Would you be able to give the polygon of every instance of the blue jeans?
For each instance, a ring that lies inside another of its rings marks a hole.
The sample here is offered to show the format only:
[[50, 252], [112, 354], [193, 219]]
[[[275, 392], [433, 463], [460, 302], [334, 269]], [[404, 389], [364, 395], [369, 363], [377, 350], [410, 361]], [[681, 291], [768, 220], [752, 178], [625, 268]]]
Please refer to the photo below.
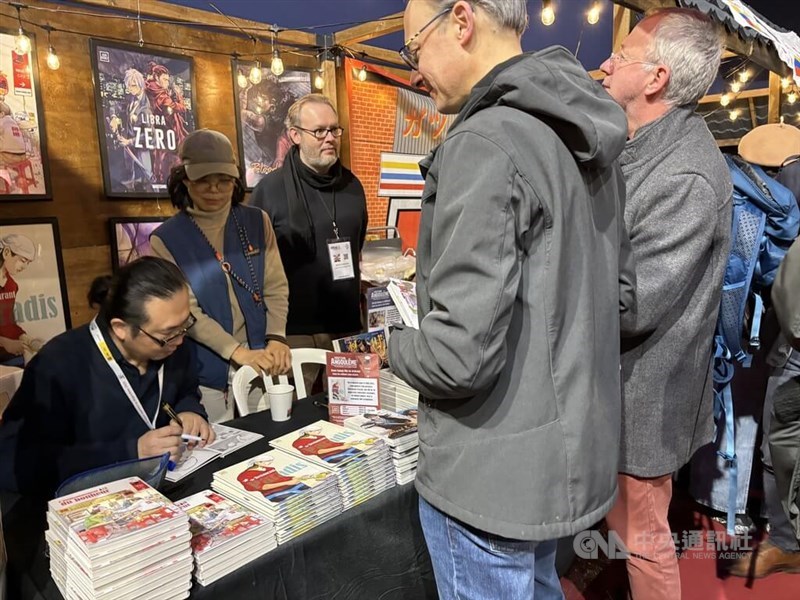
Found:
[[420, 496], [419, 507], [421, 524], [432, 562], [440, 600], [564, 600], [563, 594], [555, 566], [557, 540], [541, 542], [523, 541], [504, 538], [483, 532], [453, 519], [432, 506]]

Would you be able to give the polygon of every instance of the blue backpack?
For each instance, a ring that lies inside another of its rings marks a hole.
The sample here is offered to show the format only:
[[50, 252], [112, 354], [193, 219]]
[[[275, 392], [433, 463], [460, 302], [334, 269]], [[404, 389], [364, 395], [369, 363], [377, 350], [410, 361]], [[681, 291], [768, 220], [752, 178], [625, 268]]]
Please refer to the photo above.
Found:
[[762, 295], [772, 284], [781, 261], [800, 230], [800, 209], [792, 192], [769, 176], [759, 167], [746, 162], [738, 156], [725, 156], [733, 183], [733, 212], [730, 250], [725, 274], [715, 337], [714, 359], [715, 421], [719, 424], [724, 416], [727, 442], [725, 451], [719, 451], [729, 470], [730, 484], [728, 508], [728, 533], [733, 535], [737, 489], [737, 460], [734, 442], [734, 416], [731, 386], [735, 362], [747, 369], [751, 364], [753, 353], [760, 349], [759, 331], [764, 308]]

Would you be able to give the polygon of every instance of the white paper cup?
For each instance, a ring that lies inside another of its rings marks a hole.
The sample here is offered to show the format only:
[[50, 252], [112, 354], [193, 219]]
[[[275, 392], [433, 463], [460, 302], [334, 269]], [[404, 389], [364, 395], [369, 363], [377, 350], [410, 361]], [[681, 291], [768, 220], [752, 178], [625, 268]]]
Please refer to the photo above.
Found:
[[273, 421], [285, 421], [290, 419], [294, 390], [294, 386], [287, 384], [280, 384], [267, 387], [267, 394], [269, 399], [271, 416]]

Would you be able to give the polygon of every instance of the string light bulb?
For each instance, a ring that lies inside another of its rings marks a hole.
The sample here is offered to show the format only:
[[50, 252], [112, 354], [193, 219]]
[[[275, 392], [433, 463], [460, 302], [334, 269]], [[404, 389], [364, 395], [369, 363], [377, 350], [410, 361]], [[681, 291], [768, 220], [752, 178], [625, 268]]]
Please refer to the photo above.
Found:
[[750, 78], [750, 74], [749, 70], [745, 69], [742, 69], [744, 70], [740, 71], [738, 76], [741, 83], [746, 83], [749, 79]]
[[738, 118], [740, 113], [738, 109], [734, 109], [729, 112], [729, 119], [732, 121], [736, 121]]
[[555, 20], [555, 14], [551, 4], [551, 0], [542, 0], [542, 4], [541, 19], [543, 25], [549, 26], [553, 24]]
[[280, 50], [276, 49], [273, 52], [272, 60], [270, 68], [271, 72], [276, 76], [281, 76], [284, 72], [284, 65], [280, 54]]
[[598, 23], [600, 16], [601, 4], [599, 0], [595, 0], [587, 14], [587, 21], [590, 25], [594, 25]]
[[324, 83], [325, 83], [323, 75], [321, 70], [317, 70], [317, 72], [314, 81], [314, 85], [315, 89], [320, 90], [324, 89]]
[[730, 86], [731, 92], [735, 94], [738, 94], [741, 90], [742, 83], [741, 85], [741, 83], [737, 81], [733, 81]]
[[14, 52], [20, 55], [25, 55], [29, 53], [32, 48], [32, 44], [30, 39], [25, 33], [21, 25], [18, 30], [18, 34], [15, 38]]
[[60, 66], [60, 60], [51, 42], [51, 33], [52, 29], [49, 25], [44, 27], [47, 32], [48, 54], [47, 52], [46, 62], [47, 66], [52, 70], [58, 70]]
[[237, 83], [239, 87], [243, 89], [247, 87], [248, 85], [248, 80], [244, 73], [240, 70], [238, 73], [237, 79]]
[[362, 65], [362, 66], [358, 73], [358, 79], [361, 83], [362, 82], [366, 81], [367, 77], [367, 70], [365, 65]]
[[788, 89], [790, 85], [791, 81], [789, 77], [785, 77], [781, 78], [781, 86], [784, 91]]
[[797, 93], [793, 91], [787, 95], [787, 100], [789, 104], [794, 104], [797, 100]]
[[720, 98], [720, 102], [721, 106], [725, 107], [729, 105], [731, 100], [729, 95], [726, 93], [727, 94], [723, 94]]
[[260, 61], [257, 60], [255, 64], [251, 69], [248, 78], [251, 83], [255, 85], [259, 84], [262, 80], [263, 75]]

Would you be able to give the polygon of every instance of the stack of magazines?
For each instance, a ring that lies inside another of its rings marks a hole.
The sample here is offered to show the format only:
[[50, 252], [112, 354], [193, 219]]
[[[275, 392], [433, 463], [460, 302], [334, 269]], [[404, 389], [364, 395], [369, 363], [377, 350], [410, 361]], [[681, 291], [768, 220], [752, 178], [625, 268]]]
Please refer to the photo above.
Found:
[[388, 446], [385, 441], [376, 436], [372, 436], [321, 420], [304, 428], [270, 441], [270, 446], [308, 461], [314, 465], [335, 473], [344, 511], [370, 498], [395, 485], [395, 473]]
[[417, 408], [419, 400], [419, 393], [397, 376], [387, 369], [382, 369], [380, 373], [379, 386], [381, 402], [381, 407], [392, 412], [401, 412]]
[[380, 437], [389, 446], [397, 484], [404, 484], [415, 480], [419, 445], [417, 429], [417, 409], [409, 409], [402, 413], [398, 413], [385, 410], [371, 411], [360, 415], [347, 418], [344, 422], [345, 427]]
[[270, 520], [274, 524], [277, 543], [282, 544], [324, 522], [342, 512], [342, 502], [335, 475], [328, 470], [311, 464], [307, 461], [276, 450], [275, 449], [214, 473], [212, 488]]
[[68, 599], [168, 599], [187, 598], [190, 594], [192, 569], [191, 532], [186, 514], [153, 488], [137, 477], [131, 477], [51, 500], [48, 505], [46, 538], [49, 548], [51, 574], [63, 596]]
[[185, 511], [190, 520], [192, 536], [191, 543], [195, 564], [195, 578], [202, 585], [208, 585], [277, 547], [273, 523], [253, 513], [242, 506], [210, 490], [205, 490], [175, 503], [177, 507]]

